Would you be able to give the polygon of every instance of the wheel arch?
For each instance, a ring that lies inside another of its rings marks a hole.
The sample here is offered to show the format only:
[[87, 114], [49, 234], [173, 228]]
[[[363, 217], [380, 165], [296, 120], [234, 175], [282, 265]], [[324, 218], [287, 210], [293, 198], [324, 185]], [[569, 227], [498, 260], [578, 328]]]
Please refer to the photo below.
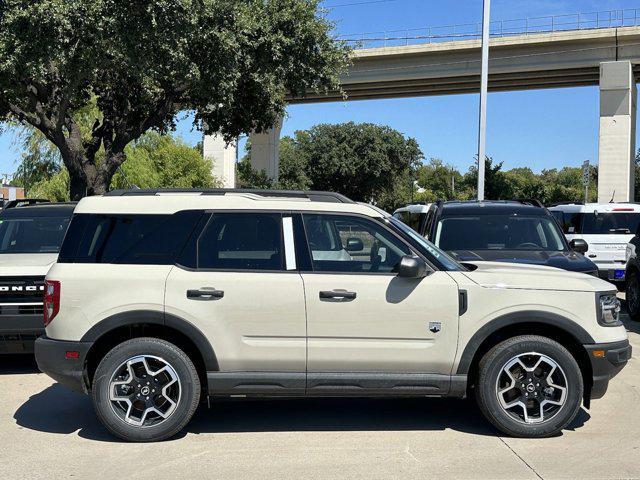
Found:
[[464, 349], [456, 371], [457, 374], [467, 375], [468, 383], [468, 388], [472, 388], [478, 374], [477, 370], [480, 359], [493, 347], [505, 339], [524, 334], [533, 335], [539, 335], [556, 341], [569, 350], [576, 360], [582, 373], [585, 387], [585, 400], [588, 404], [593, 379], [591, 362], [583, 345], [595, 343], [590, 334], [578, 324], [562, 316], [547, 312], [526, 311], [511, 313], [498, 317], [486, 324], [474, 334]]
[[107, 352], [116, 345], [128, 339], [147, 336], [161, 338], [174, 344], [183, 350], [192, 359], [202, 380], [206, 381], [206, 372], [219, 370], [218, 362], [212, 346], [203, 333], [195, 326], [189, 322], [177, 316], [158, 311], [144, 310], [135, 310], [116, 314], [104, 319], [89, 329], [80, 341], [92, 343], [85, 360], [86, 374], [89, 387], [98, 364]]

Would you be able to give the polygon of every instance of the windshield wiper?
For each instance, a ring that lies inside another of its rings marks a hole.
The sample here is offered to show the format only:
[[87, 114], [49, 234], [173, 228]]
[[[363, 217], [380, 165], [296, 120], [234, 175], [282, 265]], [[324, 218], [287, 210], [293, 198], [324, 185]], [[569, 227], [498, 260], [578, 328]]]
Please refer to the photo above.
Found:
[[630, 229], [626, 228], [612, 228], [614, 229], [609, 229], [609, 232], [612, 233], [630, 234], [631, 233]]

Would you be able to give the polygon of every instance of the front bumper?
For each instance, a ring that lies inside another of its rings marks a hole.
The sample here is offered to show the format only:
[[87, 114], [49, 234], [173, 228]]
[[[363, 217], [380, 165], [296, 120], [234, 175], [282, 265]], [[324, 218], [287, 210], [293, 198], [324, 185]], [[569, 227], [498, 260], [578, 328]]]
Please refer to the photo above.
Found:
[[[61, 384], [77, 392], [88, 393], [88, 381], [85, 366], [87, 354], [93, 344], [92, 342], [65, 341], [51, 339], [45, 336], [36, 339], [35, 346], [35, 355], [38, 368], [43, 372]], [[69, 356], [67, 352], [75, 352]], [[68, 358], [75, 357], [77, 351], [77, 358]]]
[[615, 265], [617, 266], [607, 267], [598, 267], [598, 276], [602, 279], [611, 282], [620, 282], [625, 280], [625, 275], [626, 271], [625, 268], [625, 264]]
[[34, 342], [36, 338], [44, 333], [43, 314], [2, 314], [0, 317], [0, 354], [34, 353]]
[[617, 342], [584, 345], [591, 363], [593, 380], [590, 395], [590, 399], [597, 399], [602, 398], [607, 391], [609, 380], [618, 374], [626, 364], [631, 357], [632, 353], [632, 348], [628, 340]]

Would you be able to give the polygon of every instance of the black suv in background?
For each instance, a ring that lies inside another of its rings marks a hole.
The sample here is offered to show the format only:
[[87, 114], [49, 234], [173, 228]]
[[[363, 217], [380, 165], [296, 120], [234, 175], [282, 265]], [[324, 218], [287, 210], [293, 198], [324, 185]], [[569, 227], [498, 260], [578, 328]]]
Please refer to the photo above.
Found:
[[33, 352], [35, 338], [44, 332], [43, 309], [44, 278], [52, 264], [56, 261], [60, 247], [75, 207], [75, 203], [51, 203], [44, 200], [26, 199], [7, 202], [0, 212], [0, 354]]
[[640, 321], [640, 262], [638, 258], [638, 254], [640, 249], [640, 225], [630, 242], [627, 244], [625, 253], [626, 261], [626, 270], [625, 274], [626, 284], [625, 288], [626, 296], [626, 303], [628, 312], [631, 319], [635, 321]]
[[440, 201], [433, 204], [417, 224], [420, 234], [461, 262], [483, 260], [545, 265], [593, 275], [597, 275], [597, 267], [593, 262], [582, 255], [587, 249], [587, 244], [582, 240], [576, 239], [569, 244], [559, 227], [556, 220], [542, 204], [534, 200], [500, 200], [496, 201]]

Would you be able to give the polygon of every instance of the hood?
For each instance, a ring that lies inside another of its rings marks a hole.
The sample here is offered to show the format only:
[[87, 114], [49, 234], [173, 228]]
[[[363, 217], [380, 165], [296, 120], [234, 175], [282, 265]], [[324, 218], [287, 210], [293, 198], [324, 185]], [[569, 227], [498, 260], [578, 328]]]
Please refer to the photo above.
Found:
[[539, 290], [599, 292], [616, 290], [615, 286], [596, 277], [582, 273], [566, 271], [553, 267], [500, 262], [473, 261], [464, 263], [476, 269], [463, 273], [472, 281], [486, 288], [505, 288]]
[[45, 276], [53, 263], [57, 260], [58, 253], [38, 253], [36, 254], [0, 254], [0, 276]]
[[484, 261], [518, 263], [534, 265], [542, 265], [549, 266], [576, 272], [593, 272], [597, 271], [597, 267], [592, 261], [580, 254], [572, 251], [550, 251], [508, 250], [497, 249], [493, 250], [458, 250], [448, 252], [456, 259], [462, 262], [483, 260]]

